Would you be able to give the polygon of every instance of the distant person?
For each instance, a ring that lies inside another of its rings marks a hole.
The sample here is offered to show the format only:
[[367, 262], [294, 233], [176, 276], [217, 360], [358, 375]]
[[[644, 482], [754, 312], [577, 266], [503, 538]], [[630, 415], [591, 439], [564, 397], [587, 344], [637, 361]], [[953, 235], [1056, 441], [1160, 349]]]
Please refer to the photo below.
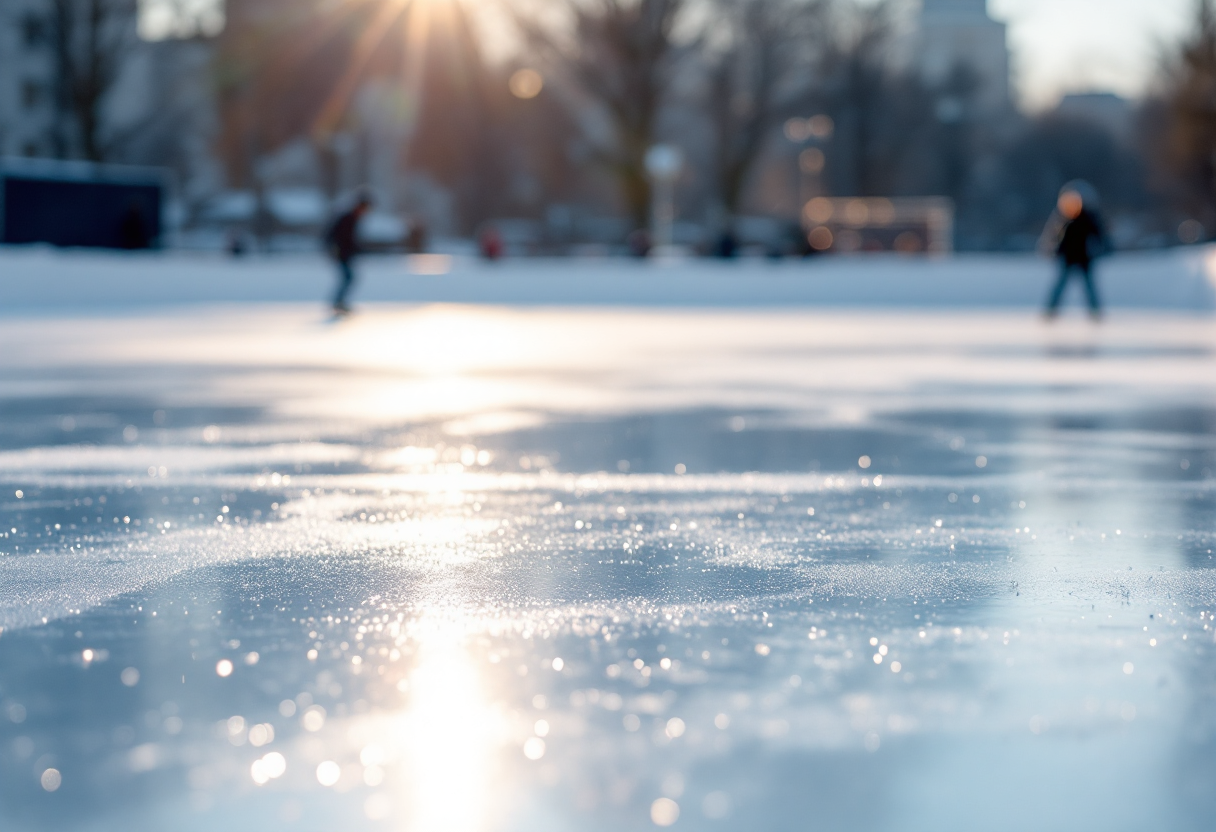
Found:
[[359, 251], [358, 234], [358, 225], [363, 216], [370, 210], [372, 203], [369, 193], [361, 192], [352, 207], [338, 216], [329, 227], [325, 237], [326, 248], [338, 268], [338, 286], [333, 303], [334, 316], [343, 316], [351, 312], [347, 299], [354, 282], [354, 273], [353, 262]]
[[479, 234], [479, 248], [482, 258], [491, 261], [496, 261], [502, 258], [505, 252], [505, 244], [501, 232], [494, 225], [486, 225]]
[[1066, 185], [1059, 195], [1057, 209], [1044, 232], [1043, 247], [1053, 249], [1061, 264], [1060, 274], [1048, 302], [1045, 315], [1049, 321], [1058, 315], [1061, 300], [1070, 280], [1075, 274], [1082, 280], [1087, 295], [1091, 319], [1100, 320], [1102, 312], [1093, 274], [1093, 261], [1106, 252], [1107, 244], [1102, 221], [1097, 209], [1097, 196], [1086, 183], [1077, 182]]
[[239, 258], [244, 256], [247, 252], [246, 238], [243, 232], [233, 230], [228, 233], [227, 240], [227, 250], [230, 256], [234, 258]]
[[728, 226], [719, 235], [714, 246], [714, 256], [721, 259], [732, 259], [737, 256], [739, 247], [738, 240], [732, 228]]
[[406, 249], [408, 254], [421, 254], [426, 252], [428, 245], [428, 229], [425, 220], [419, 216], [414, 216], [410, 218], [406, 242]]
[[652, 250], [652, 239], [650, 233], [645, 229], [640, 228], [631, 232], [628, 236], [626, 242], [631, 256], [637, 258], [642, 259], [648, 257]]
[[150, 241], [146, 224], [139, 206], [135, 204], [130, 204], [127, 209], [120, 224], [119, 232], [121, 248], [128, 250], [141, 250], [149, 247]]

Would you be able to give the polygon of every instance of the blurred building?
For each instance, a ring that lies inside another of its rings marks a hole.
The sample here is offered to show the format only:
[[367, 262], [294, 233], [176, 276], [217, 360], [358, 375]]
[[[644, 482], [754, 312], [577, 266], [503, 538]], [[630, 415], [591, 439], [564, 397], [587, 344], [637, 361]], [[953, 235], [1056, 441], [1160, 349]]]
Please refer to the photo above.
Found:
[[55, 125], [55, 66], [51, 49], [51, 31], [44, 0], [5, 0], [0, 5], [0, 156], [36, 156], [51, 153], [49, 137]]
[[1135, 125], [1135, 111], [1130, 101], [1116, 94], [1108, 92], [1069, 93], [1061, 99], [1055, 112], [1062, 117], [1091, 123], [1102, 127], [1122, 143], [1129, 143], [1134, 139]]
[[978, 85], [974, 99], [986, 110], [999, 111], [1008, 108], [1011, 102], [1010, 83], [1010, 58], [1005, 24], [991, 18], [988, 13], [986, 0], [923, 0], [916, 28], [916, 59], [926, 80], [936, 84], [946, 83], [957, 72], [971, 73]]
[[138, 3], [133, 0], [5, 0], [0, 8], [0, 150], [6, 155], [109, 161], [122, 135], [130, 129], [131, 95], [124, 95], [122, 87], [130, 81], [138, 50]]
[[172, 170], [178, 192], [187, 198], [218, 186], [220, 174], [211, 150], [217, 119], [211, 83], [212, 42], [199, 36], [148, 41], [139, 37], [139, 5], [132, 0], [63, 0], [3, 0], [0, 4], [0, 156], [71, 159], [158, 166]]

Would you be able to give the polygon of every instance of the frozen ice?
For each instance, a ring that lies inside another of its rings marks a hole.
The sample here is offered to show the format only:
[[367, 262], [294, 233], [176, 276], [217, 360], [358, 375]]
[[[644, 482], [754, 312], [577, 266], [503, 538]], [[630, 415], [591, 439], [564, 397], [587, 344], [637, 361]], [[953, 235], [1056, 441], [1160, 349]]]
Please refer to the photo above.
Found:
[[1119, 312], [1099, 328], [1068, 319], [1051, 328], [1020, 312], [923, 312], [380, 305], [335, 325], [311, 307], [247, 305], [6, 318], [0, 333], [0, 826], [15, 830], [391, 829], [464, 832], [579, 829], [1074, 830], [1207, 829], [1216, 810], [1216, 561], [1216, 331], [1207, 317]]
[[[362, 259], [356, 301], [497, 304], [757, 308], [778, 308], [811, 304], [880, 308], [1033, 308], [1043, 303], [1056, 277], [1053, 261], [1030, 254], [961, 254], [947, 258], [914, 258], [892, 255], [775, 260], [752, 258], [724, 261], [684, 258], [632, 261], [615, 258], [526, 258], [487, 263], [466, 255], [438, 253], [408, 257], [386, 255]], [[60, 314], [71, 308], [87, 315], [169, 305], [255, 301], [266, 303], [313, 301], [332, 292], [332, 266], [313, 252], [232, 259], [216, 252], [80, 253], [10, 247], [0, 252], [0, 310]], [[1155, 251], [1123, 252], [1100, 261], [1098, 275], [1104, 303], [1120, 309], [1216, 310], [1216, 247], [1205, 245]]]

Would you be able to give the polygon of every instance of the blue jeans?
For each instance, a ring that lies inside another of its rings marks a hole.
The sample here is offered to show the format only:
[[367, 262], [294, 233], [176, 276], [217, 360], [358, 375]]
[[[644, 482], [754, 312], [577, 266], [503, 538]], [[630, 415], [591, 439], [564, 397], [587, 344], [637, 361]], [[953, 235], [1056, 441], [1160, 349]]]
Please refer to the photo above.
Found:
[[339, 272], [339, 281], [333, 304], [337, 308], [346, 306], [348, 296], [354, 281], [354, 273], [351, 260], [337, 260], [336, 262]]
[[1101, 311], [1100, 303], [1093, 275], [1091, 262], [1079, 263], [1071, 263], [1064, 261], [1062, 265], [1060, 275], [1050, 297], [1047, 308], [1048, 313], [1055, 313], [1059, 308], [1063, 295], [1068, 283], [1074, 272], [1078, 272], [1084, 286], [1091, 311], [1096, 314]]

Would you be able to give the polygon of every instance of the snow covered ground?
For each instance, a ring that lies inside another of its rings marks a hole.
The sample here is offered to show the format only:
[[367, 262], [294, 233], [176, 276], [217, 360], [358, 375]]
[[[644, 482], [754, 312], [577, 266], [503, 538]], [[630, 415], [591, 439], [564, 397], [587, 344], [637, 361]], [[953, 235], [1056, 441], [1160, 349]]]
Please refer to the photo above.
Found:
[[[767, 307], [818, 305], [886, 307], [1033, 307], [1043, 304], [1056, 271], [1051, 261], [1027, 255], [966, 255], [942, 259], [877, 256], [772, 262], [759, 260], [640, 262], [617, 259], [509, 260], [492, 264], [464, 257], [429, 255], [414, 258], [391, 256], [365, 258], [356, 299], [362, 301], [473, 303], [540, 305], [625, 305]], [[0, 248], [0, 310], [122, 309], [130, 306], [193, 303], [313, 301], [332, 293], [331, 266], [318, 255], [278, 255], [235, 260], [221, 256], [186, 252], [140, 255]], [[1100, 262], [1099, 280], [1106, 303], [1119, 308], [1216, 310], [1216, 248], [1196, 247], [1162, 252], [1121, 254]], [[1080, 292], [1074, 286], [1072, 302], [1079, 302]]]
[[[733, 265], [459, 264], [445, 277], [409, 276], [400, 262], [371, 263], [362, 314], [332, 323], [315, 300], [328, 276], [316, 260], [217, 261], [7, 252], [0, 259], [0, 719], [0, 826], [6, 830], [635, 830], [1203, 830], [1216, 814], [1216, 328], [1201, 303], [1170, 311], [1118, 309], [1099, 327], [1075, 315], [1049, 327], [1026, 308], [1036, 303], [1049, 273], [1020, 260], [886, 266], [876, 261]], [[1171, 298], [1209, 285], [1197, 252], [1109, 265], [1109, 292], [1116, 300], [1116, 267]], [[907, 281], [976, 289], [968, 274], [992, 291], [1017, 284], [1024, 295], [972, 295], [917, 312], [841, 307], [891, 304]]]

